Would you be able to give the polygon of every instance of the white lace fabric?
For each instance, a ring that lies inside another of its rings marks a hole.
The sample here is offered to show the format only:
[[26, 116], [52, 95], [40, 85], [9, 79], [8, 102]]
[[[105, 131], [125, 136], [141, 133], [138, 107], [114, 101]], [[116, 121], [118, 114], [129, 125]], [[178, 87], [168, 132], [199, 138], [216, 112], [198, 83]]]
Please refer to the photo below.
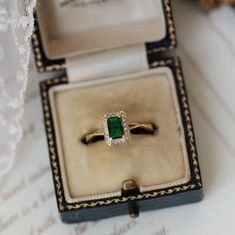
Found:
[[24, 94], [27, 83], [29, 58], [31, 45], [30, 44], [30, 39], [33, 28], [33, 13], [36, 2], [36, 0], [0, 0], [0, 176], [8, 172], [14, 162], [17, 146], [22, 136], [22, 128], [20, 123], [24, 110]]

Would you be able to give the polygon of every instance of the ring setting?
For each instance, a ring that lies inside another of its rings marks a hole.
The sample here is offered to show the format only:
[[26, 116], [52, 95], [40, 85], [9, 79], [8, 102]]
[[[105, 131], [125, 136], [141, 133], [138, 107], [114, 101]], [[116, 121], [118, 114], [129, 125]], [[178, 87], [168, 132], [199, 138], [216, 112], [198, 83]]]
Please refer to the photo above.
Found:
[[129, 141], [131, 137], [132, 133], [134, 135], [154, 135], [158, 134], [159, 129], [157, 125], [156, 125], [152, 122], [141, 122], [139, 123], [135, 122], [129, 123], [127, 120], [127, 116], [125, 112], [124, 111], [120, 111], [115, 113], [107, 114], [103, 116], [102, 127], [86, 134], [84, 136], [81, 140], [84, 144], [89, 145], [96, 142], [100, 140], [105, 140], [105, 143], [110, 146], [114, 145], [123, 144]]
[[121, 111], [115, 113], [104, 115], [103, 124], [105, 141], [107, 145], [111, 146], [112, 145], [122, 144], [128, 142], [130, 139], [130, 131], [129, 126], [127, 122], [127, 116], [125, 112]]

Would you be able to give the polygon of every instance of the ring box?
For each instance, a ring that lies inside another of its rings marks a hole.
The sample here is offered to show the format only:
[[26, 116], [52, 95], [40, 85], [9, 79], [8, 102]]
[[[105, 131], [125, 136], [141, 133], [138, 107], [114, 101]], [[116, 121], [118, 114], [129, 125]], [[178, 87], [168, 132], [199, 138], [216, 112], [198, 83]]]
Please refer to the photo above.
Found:
[[[38, 72], [46, 72], [63, 70], [67, 75], [46, 80], [40, 83], [43, 110], [52, 171], [58, 207], [62, 220], [67, 223], [71, 223], [101, 219], [119, 215], [128, 214], [132, 217], [138, 216], [140, 212], [200, 201], [203, 196], [202, 184], [194, 135], [189, 105], [180, 62], [178, 58], [160, 58], [163, 52], [176, 48], [176, 38], [171, 6], [169, 0], [110, 0], [106, 1], [62, 0], [39, 0], [37, 11], [37, 19], [32, 40]], [[103, 140], [86, 146], [81, 140], [85, 134], [100, 128], [103, 115], [125, 110], [129, 122], [153, 122], [160, 128], [157, 135], [133, 135], [127, 144], [109, 147]], [[47, 15], [51, 15], [48, 23]]]

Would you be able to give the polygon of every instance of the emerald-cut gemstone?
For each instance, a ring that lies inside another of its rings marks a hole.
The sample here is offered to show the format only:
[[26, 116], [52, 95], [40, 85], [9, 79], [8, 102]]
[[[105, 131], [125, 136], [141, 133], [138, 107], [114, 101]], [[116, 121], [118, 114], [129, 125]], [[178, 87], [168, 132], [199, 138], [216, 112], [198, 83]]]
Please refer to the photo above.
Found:
[[108, 127], [109, 135], [112, 139], [119, 139], [123, 137], [124, 133], [123, 122], [121, 117], [114, 116], [116, 117], [111, 117], [107, 119], [107, 123]]

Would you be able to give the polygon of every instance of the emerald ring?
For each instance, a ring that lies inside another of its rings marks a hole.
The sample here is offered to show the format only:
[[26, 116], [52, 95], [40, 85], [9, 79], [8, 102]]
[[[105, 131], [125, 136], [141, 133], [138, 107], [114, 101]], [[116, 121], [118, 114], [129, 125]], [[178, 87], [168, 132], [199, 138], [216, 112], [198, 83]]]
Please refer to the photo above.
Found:
[[126, 114], [123, 110], [118, 112], [104, 115], [102, 123], [102, 128], [92, 132], [93, 133], [86, 134], [82, 140], [85, 144], [90, 144], [96, 142], [100, 140], [105, 140], [105, 143], [110, 146], [114, 145], [123, 144], [129, 141], [131, 137], [131, 134], [135, 134], [137, 135], [144, 134], [148, 134], [152, 135], [158, 133], [158, 129], [156, 125], [150, 122], [142, 123], [128, 123]]
[[104, 135], [106, 144], [111, 145], [119, 144], [128, 142], [130, 139], [130, 129], [128, 124], [127, 123], [127, 117], [125, 112], [121, 111], [116, 113], [104, 115], [103, 123]]

